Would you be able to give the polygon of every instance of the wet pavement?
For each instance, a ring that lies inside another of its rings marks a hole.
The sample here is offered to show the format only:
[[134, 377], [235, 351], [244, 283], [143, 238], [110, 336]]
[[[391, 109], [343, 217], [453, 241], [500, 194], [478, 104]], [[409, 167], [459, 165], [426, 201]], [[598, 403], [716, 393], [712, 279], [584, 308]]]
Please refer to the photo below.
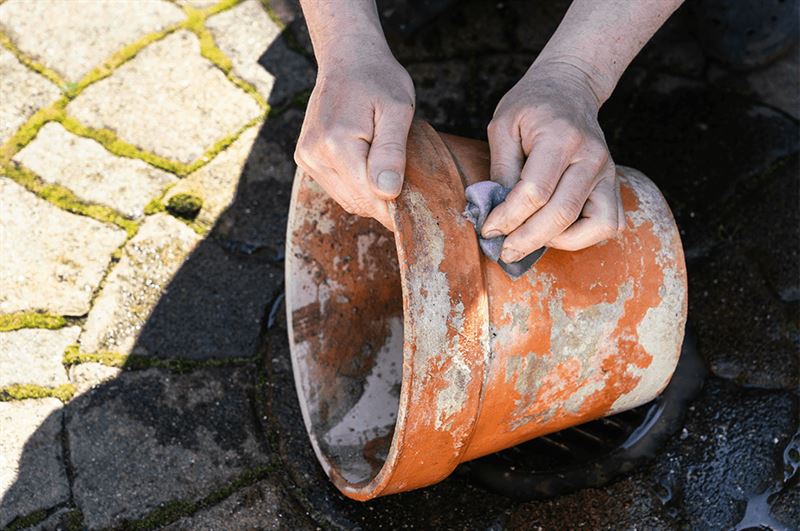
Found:
[[[0, 527], [47, 529], [113, 528], [230, 529], [693, 529], [800, 528], [800, 163], [800, 49], [773, 65], [753, 73], [735, 73], [707, 57], [690, 32], [687, 13], [678, 12], [636, 59], [600, 115], [615, 162], [640, 169], [661, 187], [674, 211], [686, 248], [690, 285], [690, 318], [709, 374], [683, 425], [650, 462], [606, 485], [547, 500], [520, 502], [486, 491], [463, 467], [437, 486], [362, 503], [350, 501], [333, 488], [319, 466], [307, 439], [294, 390], [283, 309], [282, 249], [293, 172], [292, 153], [314, 69], [307, 33], [295, 5], [284, 0], [252, 1], [207, 13], [206, 25], [229, 60], [213, 62], [222, 72], [219, 99], [245, 79], [249, 96], [266, 105], [257, 122], [216, 120], [216, 138], [233, 135], [218, 151], [198, 140], [202, 156], [184, 166], [150, 156], [137, 141], [146, 125], [83, 103], [81, 88], [62, 88], [88, 115], [87, 123], [121, 120], [114, 140], [61, 119], [69, 133], [94, 139], [116, 157], [136, 158], [182, 179], [176, 188], [204, 199], [197, 220], [177, 219], [156, 202], [127, 222], [48, 194], [16, 155], [31, 138], [0, 136], [0, 174], [37, 197], [24, 200], [49, 202], [78, 220], [101, 221], [127, 238], [118, 249], [85, 249], [109, 271], [63, 297], [81, 301], [75, 311], [34, 304], [7, 309], [0, 296], [0, 317], [39, 309], [64, 319], [63, 330], [79, 327], [81, 336], [62, 356], [71, 391], [66, 397], [42, 382], [35, 395], [0, 383]], [[419, 116], [446, 132], [482, 138], [497, 101], [522, 75], [557, 24], [569, 2], [484, 1], [464, 1], [429, 26], [392, 45], [416, 82]], [[31, 56], [61, 72], [11, 29], [21, 23], [10, 0], [0, 7], [0, 31], [9, 37], [19, 59]], [[158, 32], [184, 15], [160, 6], [140, 26]], [[197, 148], [149, 135], [157, 153], [196, 153]], [[176, 53], [158, 49], [129, 61], [174, 62]], [[141, 79], [137, 90], [173, 94], [157, 80]], [[140, 152], [123, 152], [118, 146], [127, 140]], [[38, 127], [32, 110], [21, 122]], [[215, 3], [184, 0], [202, 8]], [[193, 60], [215, 56], [201, 50]], [[35, 247], [40, 240], [14, 242]], [[88, 90], [105, 80], [87, 82]]]

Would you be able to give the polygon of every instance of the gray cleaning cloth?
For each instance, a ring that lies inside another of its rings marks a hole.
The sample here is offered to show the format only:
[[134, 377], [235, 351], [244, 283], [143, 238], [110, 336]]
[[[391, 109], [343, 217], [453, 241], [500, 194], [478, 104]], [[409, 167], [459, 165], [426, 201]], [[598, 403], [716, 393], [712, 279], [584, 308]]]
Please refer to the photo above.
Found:
[[493, 261], [499, 264], [508, 275], [515, 279], [527, 272], [545, 252], [546, 246], [533, 252], [516, 262], [508, 264], [501, 260], [500, 256], [505, 236], [500, 236], [489, 239], [481, 237], [481, 230], [486, 219], [493, 208], [504, 201], [511, 189], [492, 181], [481, 181], [468, 186], [465, 190], [467, 204], [463, 216], [473, 224], [478, 235], [479, 244], [484, 254]]

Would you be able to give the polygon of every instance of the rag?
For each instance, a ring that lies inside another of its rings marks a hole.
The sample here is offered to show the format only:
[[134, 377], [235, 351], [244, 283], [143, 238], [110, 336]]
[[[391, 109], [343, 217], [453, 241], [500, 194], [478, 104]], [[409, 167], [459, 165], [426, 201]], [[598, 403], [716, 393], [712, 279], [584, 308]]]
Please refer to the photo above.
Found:
[[483, 238], [480, 233], [486, 219], [493, 208], [504, 201], [511, 189], [492, 181], [482, 181], [469, 185], [465, 190], [467, 204], [463, 216], [474, 225], [478, 236], [479, 246], [487, 257], [498, 264], [508, 275], [515, 279], [521, 276], [531, 268], [545, 252], [546, 246], [534, 251], [516, 262], [506, 263], [501, 260], [500, 256], [505, 236], [502, 235], [494, 238]]

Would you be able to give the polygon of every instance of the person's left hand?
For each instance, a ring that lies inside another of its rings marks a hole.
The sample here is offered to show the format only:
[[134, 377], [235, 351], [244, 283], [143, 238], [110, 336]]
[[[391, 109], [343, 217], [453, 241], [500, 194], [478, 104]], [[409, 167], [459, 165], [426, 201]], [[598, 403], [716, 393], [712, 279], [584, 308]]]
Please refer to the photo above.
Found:
[[491, 179], [508, 187], [513, 186], [505, 201], [492, 210], [482, 229], [482, 236], [488, 238], [506, 235], [501, 257], [504, 262], [513, 263], [543, 246], [567, 250], [578, 250], [615, 236], [624, 228], [624, 217], [616, 172], [597, 119], [599, 102], [581, 69], [562, 64], [555, 66], [534, 66], [500, 101], [488, 129], [491, 158]]

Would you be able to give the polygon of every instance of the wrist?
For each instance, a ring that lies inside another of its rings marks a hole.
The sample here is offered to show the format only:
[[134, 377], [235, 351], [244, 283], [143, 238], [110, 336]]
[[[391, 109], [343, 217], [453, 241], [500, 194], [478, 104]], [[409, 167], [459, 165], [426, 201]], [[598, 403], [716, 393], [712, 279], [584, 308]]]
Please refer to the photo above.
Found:
[[391, 56], [379, 19], [374, 0], [355, 0], [349, 3], [307, 0], [302, 2], [308, 25], [316, 59], [320, 69], [333, 69], [367, 60], [373, 57], [382, 59], [387, 55]]
[[360, 33], [356, 35], [340, 35], [328, 45], [319, 47], [320, 51], [315, 53], [319, 70], [323, 72], [328, 72], [359, 67], [373, 63], [384, 63], [388, 60], [395, 61], [394, 57], [382, 33], [378, 34], [368, 34]]
[[570, 89], [578, 91], [586, 96], [586, 98], [598, 108], [609, 98], [615, 85], [615, 81], [609, 76], [605, 74], [591, 64], [574, 56], [564, 56], [544, 57], [540, 56], [534, 62], [525, 75], [534, 78], [549, 78], [566, 85]]

